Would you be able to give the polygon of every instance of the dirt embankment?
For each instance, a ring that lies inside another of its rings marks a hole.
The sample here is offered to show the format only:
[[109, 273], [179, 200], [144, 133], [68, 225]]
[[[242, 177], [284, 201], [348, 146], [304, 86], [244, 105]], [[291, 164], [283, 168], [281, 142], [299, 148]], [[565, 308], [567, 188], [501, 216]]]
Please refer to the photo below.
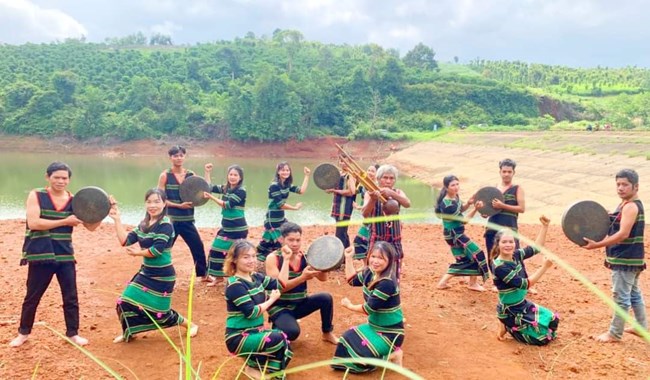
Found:
[[255, 158], [306, 158], [321, 159], [327, 161], [335, 161], [337, 156], [336, 143], [343, 145], [348, 152], [361, 160], [379, 160], [384, 158], [392, 152], [404, 148], [410, 144], [403, 142], [369, 141], [352, 141], [339, 137], [327, 137], [302, 141], [291, 139], [281, 143], [270, 143], [188, 139], [186, 138], [158, 140], [146, 140], [122, 142], [79, 141], [63, 138], [44, 139], [29, 137], [21, 137], [0, 135], [0, 149], [7, 151], [13, 151], [41, 153], [58, 152], [74, 154], [88, 154], [110, 156], [164, 155], [172, 145], [181, 145], [187, 148], [189, 153], [194, 156], [238, 157]]

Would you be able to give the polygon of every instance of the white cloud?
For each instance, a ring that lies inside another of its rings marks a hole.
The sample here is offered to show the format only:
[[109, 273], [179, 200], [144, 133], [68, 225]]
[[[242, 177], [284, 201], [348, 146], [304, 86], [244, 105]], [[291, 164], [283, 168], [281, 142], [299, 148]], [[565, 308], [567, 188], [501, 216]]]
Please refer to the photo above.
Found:
[[49, 9], [41, 7], [28, 0], [0, 0], [0, 41], [8, 43], [41, 42], [56, 40], [62, 40], [66, 38], [77, 38], [87, 35], [88, 31], [82, 24], [66, 13], [58, 9]]
[[357, 1], [349, 0], [345, 1], [331, 0], [306, 0], [299, 2], [288, 0], [284, 0], [280, 2], [280, 8], [285, 15], [294, 19], [301, 20], [303, 24], [308, 25], [331, 26], [337, 24], [347, 24], [366, 21], [370, 19], [364, 7], [363, 1]]
[[183, 30], [183, 27], [174, 23], [174, 22], [166, 20], [163, 23], [155, 25], [150, 28], [153, 33], [159, 33], [164, 35], [173, 36], [174, 32]]

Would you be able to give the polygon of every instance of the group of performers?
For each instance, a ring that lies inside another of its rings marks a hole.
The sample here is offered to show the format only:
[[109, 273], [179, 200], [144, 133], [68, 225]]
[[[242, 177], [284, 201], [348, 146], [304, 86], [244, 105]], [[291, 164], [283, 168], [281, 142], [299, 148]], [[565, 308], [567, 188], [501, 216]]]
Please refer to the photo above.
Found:
[[[287, 204], [289, 193], [303, 194], [308, 188], [310, 168], [303, 168], [304, 178], [300, 187], [294, 185], [291, 167], [287, 162], [279, 163], [268, 191], [268, 205], [262, 238], [257, 247], [247, 240], [248, 228], [245, 216], [246, 194], [243, 169], [238, 164], [228, 167], [226, 183], [214, 185], [211, 180], [212, 164], [204, 165], [204, 175], [212, 190], [203, 194], [222, 208], [221, 224], [207, 256], [195, 225], [193, 204], [180, 200], [179, 186], [195, 173], [183, 167], [187, 151], [176, 145], [168, 151], [171, 168], [160, 174], [158, 186], [145, 193], [145, 217], [129, 233], [122, 224], [117, 200], [111, 198], [110, 218], [114, 221], [116, 235], [126, 254], [142, 258], [142, 265], [118, 298], [116, 308], [123, 332], [113, 342], [127, 342], [141, 332], [180, 325], [194, 337], [199, 328], [172, 309], [171, 302], [176, 276], [171, 257], [171, 250], [177, 237], [181, 235], [191, 251], [196, 274], [211, 287], [223, 282], [227, 311], [225, 342], [230, 353], [246, 358], [248, 376], [261, 378], [261, 371], [274, 372], [285, 369], [292, 356], [291, 344], [302, 333], [297, 320], [318, 311], [321, 316], [321, 340], [335, 345], [333, 368], [358, 373], [375, 369], [358, 358], [379, 358], [402, 364], [402, 347], [405, 335], [399, 288], [404, 253], [401, 242], [401, 224], [399, 218], [387, 218], [382, 199], [393, 199], [400, 207], [409, 208], [411, 202], [405, 193], [395, 187], [399, 171], [392, 165], [370, 166], [365, 174], [378, 185], [378, 191], [357, 186], [354, 176], [342, 169], [337, 187], [326, 191], [334, 196], [331, 216], [337, 221], [347, 221], [356, 207], [369, 220], [362, 224], [351, 245], [346, 225], [337, 225], [336, 234], [345, 246], [345, 275], [349, 285], [362, 287], [364, 303], [354, 304], [346, 297], [341, 302], [342, 307], [368, 316], [367, 323], [349, 329], [338, 338], [333, 332], [334, 301], [329, 293], [308, 294], [308, 280], [326, 281], [329, 273], [315, 270], [307, 264], [302, 247], [302, 228], [286, 219], [284, 210], [299, 210], [303, 204]], [[490, 222], [504, 228], [486, 230], [486, 252], [464, 232], [464, 222], [482, 209], [483, 204], [472, 197], [464, 204], [459, 197], [460, 186], [458, 176], [445, 176], [435, 210], [442, 219], [444, 237], [455, 260], [437, 285], [439, 289], [447, 289], [452, 276], [469, 276], [468, 289], [485, 292], [478, 279], [485, 281], [491, 276], [498, 295], [497, 317], [500, 322], [498, 337], [502, 341], [508, 332], [516, 341], [543, 346], [557, 337], [558, 315], [526, 298], [530, 289], [553, 264], [546, 257], [541, 268], [529, 277], [523, 261], [538, 253], [545, 241], [549, 218], [540, 217], [542, 226], [534, 246], [520, 248], [517, 236], [517, 215], [525, 211], [523, 188], [512, 183], [516, 164], [507, 158], [499, 163], [501, 182], [498, 187], [504, 195], [504, 202], [494, 199], [491, 206], [502, 211], [491, 217]], [[32, 328], [37, 307], [53, 276], [57, 276], [63, 294], [66, 335], [75, 343], [82, 346], [89, 342], [78, 334], [79, 320], [74, 252], [71, 241], [72, 228], [84, 223], [73, 214], [72, 195], [67, 189], [73, 172], [66, 164], [54, 162], [46, 170], [47, 187], [31, 191], [26, 202], [27, 229], [21, 264], [28, 264], [27, 287], [18, 335], [9, 344], [15, 348], [26, 342]], [[643, 246], [644, 211], [638, 196], [638, 174], [626, 168], [616, 175], [617, 192], [622, 202], [612, 215], [612, 223], [608, 236], [598, 243], [587, 239], [586, 249], [607, 247], [606, 266], [612, 270], [615, 300], [625, 311], [632, 307], [638, 323], [647, 328], [645, 308], [638, 284], [639, 275], [645, 268]], [[615, 315], [608, 332], [597, 337], [602, 342], [621, 340], [625, 321]], [[265, 312], [271, 324], [270, 328], [264, 327]], [[359, 192], [363, 196], [357, 205], [355, 197]], [[94, 231], [98, 224], [84, 226]]]

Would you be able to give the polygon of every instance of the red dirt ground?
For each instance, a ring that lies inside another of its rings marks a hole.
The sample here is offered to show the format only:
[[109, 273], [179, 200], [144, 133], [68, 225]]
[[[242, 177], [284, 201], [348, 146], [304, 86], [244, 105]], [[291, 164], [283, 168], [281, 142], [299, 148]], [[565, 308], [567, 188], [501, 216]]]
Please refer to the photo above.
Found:
[[[404, 366], [427, 379], [505, 379], [526, 377], [566, 379], [621, 378], [648, 378], [650, 374], [650, 346], [638, 337], [628, 335], [618, 344], [598, 344], [589, 335], [606, 331], [612, 313], [607, 306], [559, 267], [550, 270], [536, 287], [539, 293], [530, 298], [559, 313], [561, 320], [557, 341], [545, 347], [529, 347], [511, 340], [504, 342], [497, 341], [496, 296], [493, 292], [476, 293], [453, 281], [453, 288], [442, 291], [435, 289], [435, 284], [444, 273], [452, 257], [443, 239], [441, 225], [408, 225], [404, 229], [404, 276], [401, 287], [404, 312], [407, 319]], [[178, 377], [179, 357], [160, 333], [151, 332], [131, 343], [115, 345], [111, 340], [121, 332], [114, 308], [116, 298], [140, 265], [140, 260], [121, 254], [111, 225], [103, 225], [93, 234], [80, 227], [73, 233], [78, 263], [78, 282], [81, 310], [81, 335], [90, 339], [89, 350], [125, 378], [170, 379]], [[24, 228], [24, 219], [0, 222], [0, 283], [4, 289], [0, 306], [0, 371], [1, 379], [29, 379], [36, 370], [38, 379], [110, 378], [98, 365], [43, 326], [36, 326], [28, 342], [18, 349], [10, 349], [7, 344], [16, 334], [21, 304], [25, 291], [26, 268], [18, 266]], [[193, 301], [194, 319], [200, 326], [199, 335], [193, 339], [191, 348], [194, 368], [200, 367], [201, 378], [210, 378], [228, 357], [224, 342], [225, 303], [220, 290], [197, 284]], [[599, 288], [609, 294], [611, 273], [602, 266], [603, 251], [586, 251], [569, 242], [563, 235], [555, 219], [546, 246], [583, 274]], [[290, 367], [331, 358], [335, 347], [319, 340], [319, 317], [314, 315], [301, 320], [302, 336], [293, 344], [294, 354]], [[178, 278], [173, 305], [181, 314], [186, 314], [191, 262], [187, 246], [179, 241], [173, 251]], [[60, 331], [65, 330], [58, 285], [53, 283], [40, 304], [37, 319]], [[341, 272], [333, 272], [326, 283], [310, 282], [310, 292], [327, 291], [333, 294], [337, 306], [344, 296], [358, 302], [363, 299], [360, 289], [346, 286]], [[335, 307], [335, 333], [341, 333], [351, 326], [363, 322], [365, 318], [339, 307]], [[141, 154], [164, 152], [167, 145], [145, 142], [109, 150], [130, 155], [133, 149]], [[284, 153], [312, 149], [295, 155], [326, 158], [332, 154], [331, 144], [325, 149], [311, 142], [307, 149], [287, 144]], [[366, 143], [350, 147], [355, 155], [385, 155], [390, 148], [387, 144]], [[339, 380], [343, 373], [321, 368], [288, 377], [292, 379], [314, 378]], [[305, 229], [305, 247], [317, 237], [334, 231], [334, 226], [313, 226]], [[234, 358], [225, 364], [218, 379], [234, 379], [242, 361]], [[240, 149], [229, 150], [214, 144], [205, 144], [205, 154], [232, 154]], [[482, 244], [482, 226], [468, 225], [468, 234]], [[539, 228], [535, 225], [523, 225], [520, 232], [533, 238]], [[214, 237], [213, 229], [201, 229], [204, 244], [209, 245]], [[250, 238], [255, 244], [261, 236], [261, 228], [251, 228]], [[642, 276], [642, 287], [646, 295], [650, 294], [650, 286], [645, 272]], [[175, 330], [167, 330], [177, 345], [184, 343]], [[542, 259], [534, 258], [529, 265], [529, 273], [537, 268]], [[381, 378], [381, 372], [352, 378]], [[1, 146], [24, 144], [3, 139]], [[199, 144], [192, 145], [193, 154], [200, 150]], [[396, 375], [386, 375], [387, 379], [402, 378]], [[616, 201], [613, 186], [611, 203]], [[354, 235], [357, 227], [352, 227], [349, 234]], [[527, 196], [535, 190], [528, 187]], [[650, 241], [646, 238], [646, 252]], [[24, 145], [34, 147], [34, 142]]]
[[[628, 336], [619, 344], [596, 344], [589, 336], [606, 330], [611, 313], [604, 304], [559, 268], [549, 271], [537, 287], [539, 294], [531, 298], [561, 314], [559, 340], [543, 348], [525, 346], [514, 341], [500, 342], [496, 339], [497, 323], [495, 315], [496, 295], [490, 292], [475, 293], [456, 283], [447, 291], [436, 290], [435, 285], [451, 258], [438, 225], [408, 225], [404, 228], [406, 257], [402, 285], [402, 301], [407, 322], [404, 365], [427, 379], [474, 378], [520, 378], [524, 376], [560, 378], [647, 378], [650, 374], [648, 345], [638, 337]], [[178, 357], [160, 333], [153, 332], [128, 344], [115, 345], [110, 341], [121, 331], [114, 309], [115, 299], [140, 264], [139, 260], [121, 255], [111, 225], [102, 225], [98, 231], [91, 233], [82, 228], [75, 232], [81, 312], [81, 334], [91, 340], [88, 349], [126, 378], [135, 378], [120, 365], [128, 366], [140, 379], [171, 379], [178, 375]], [[109, 377], [96, 364], [41, 325], [36, 326], [29, 341], [17, 350], [5, 345], [15, 334], [25, 288], [26, 268], [18, 266], [23, 221], [6, 221], [0, 228], [0, 238], [5, 248], [0, 259], [0, 271], [4, 293], [0, 311], [0, 334], [4, 337], [0, 352], [0, 378], [28, 378], [38, 368], [39, 378], [57, 379]], [[225, 314], [223, 297], [219, 290], [198, 284], [195, 291], [194, 318], [200, 325], [199, 335], [192, 340], [193, 366], [200, 366], [203, 379], [210, 377], [228, 356], [223, 340]], [[602, 252], [586, 252], [567, 241], [556, 226], [551, 227], [547, 246], [585, 275], [602, 290], [608, 292], [610, 284], [609, 273], [602, 265]], [[315, 315], [302, 320], [302, 336], [295, 342], [293, 366], [330, 358], [334, 347], [319, 340], [319, 317]], [[185, 315], [191, 270], [189, 250], [180, 241], [174, 251], [178, 279], [173, 308]], [[53, 283], [40, 305], [36, 319], [64, 332], [60, 295], [57, 285]], [[362, 298], [360, 289], [345, 285], [342, 272], [334, 272], [326, 283], [310, 282], [310, 291], [331, 291], [337, 304], [346, 296], [359, 303]], [[363, 322], [364, 318], [337, 306], [335, 310], [335, 333], [341, 333], [350, 326]], [[342, 373], [324, 368], [289, 377], [332, 379], [342, 378]], [[333, 227], [307, 227], [305, 234], [307, 243], [325, 233], [333, 233]], [[218, 378], [233, 379], [241, 361], [236, 359], [228, 362]], [[480, 226], [468, 226], [469, 235], [478, 238], [482, 232]], [[521, 230], [527, 236], [534, 236], [538, 227], [526, 225]], [[202, 228], [203, 242], [210, 243], [214, 232]], [[261, 228], [252, 228], [251, 240], [260, 239]], [[175, 331], [170, 331], [175, 344], [182, 344]], [[642, 285], [646, 294], [650, 291], [645, 275]], [[533, 271], [540, 259], [535, 257], [529, 266]], [[364, 378], [380, 378], [377, 373]]]

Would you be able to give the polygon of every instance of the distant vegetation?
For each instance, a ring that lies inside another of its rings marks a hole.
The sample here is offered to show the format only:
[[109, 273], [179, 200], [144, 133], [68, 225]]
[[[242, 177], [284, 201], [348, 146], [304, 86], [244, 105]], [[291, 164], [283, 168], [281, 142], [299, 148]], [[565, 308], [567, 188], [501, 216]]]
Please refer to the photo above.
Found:
[[650, 119], [650, 71], [634, 67], [619, 69], [580, 69], [513, 62], [473, 61], [467, 65], [436, 62], [434, 49], [421, 43], [401, 57], [397, 51], [372, 44], [357, 46], [324, 44], [305, 40], [300, 32], [293, 30], [277, 30], [269, 37], [250, 34], [234, 40], [173, 47], [171, 37], [160, 35], [146, 37], [140, 33], [120, 38], [110, 38], [99, 44], [76, 40], [50, 44], [0, 45], [0, 131], [7, 134], [75, 137], [79, 139], [106, 138], [131, 139], [171, 136], [271, 141], [326, 135], [339, 135], [354, 138], [383, 137], [395, 132], [424, 132], [439, 128], [467, 126], [519, 126], [546, 129], [558, 122], [611, 123], [616, 128], [647, 127]]

